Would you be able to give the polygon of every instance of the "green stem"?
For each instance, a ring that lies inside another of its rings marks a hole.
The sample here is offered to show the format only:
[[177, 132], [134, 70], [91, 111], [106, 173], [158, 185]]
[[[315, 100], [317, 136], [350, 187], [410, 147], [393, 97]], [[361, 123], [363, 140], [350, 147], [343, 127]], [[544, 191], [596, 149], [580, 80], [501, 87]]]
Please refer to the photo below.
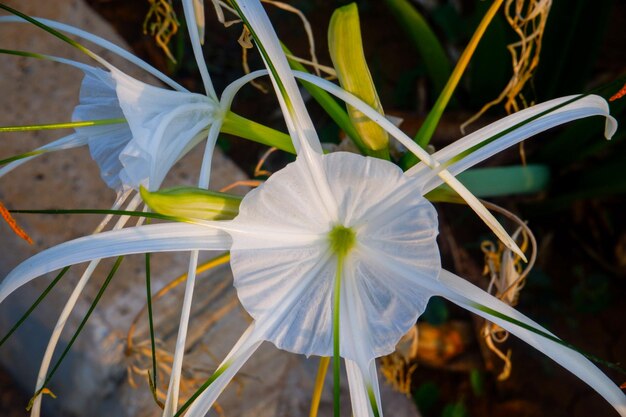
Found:
[[290, 153], [295, 154], [295, 149], [289, 135], [243, 117], [232, 112], [228, 111], [224, 118], [223, 123], [221, 128], [221, 132], [230, 134], [260, 143], [264, 145], [271, 146]]
[[333, 323], [333, 403], [334, 417], [340, 417], [340, 373], [341, 369], [340, 354], [340, 308], [341, 272], [342, 272], [344, 256], [338, 253], [337, 260], [337, 265], [334, 292]]
[[57, 129], [74, 128], [106, 125], [127, 123], [125, 118], [114, 118], [112, 119], [107, 119], [84, 121], [41, 124], [18, 126], [8, 126], [0, 127], [0, 132], [13, 132], [26, 131], [49, 130]]
[[416, 47], [425, 66], [430, 79], [433, 84], [435, 94], [438, 94], [442, 89], [450, 73], [451, 65], [443, 47], [430, 27], [425, 19], [411, 3], [407, 0], [386, 0], [387, 5], [390, 10], [400, 25], [405, 31], [410, 39]]
[[203, 392], [220, 376], [229, 368], [231, 364], [227, 362], [216, 370], [205, 382], [185, 403], [176, 413], [173, 417], [180, 417], [189, 407], [196, 399]]

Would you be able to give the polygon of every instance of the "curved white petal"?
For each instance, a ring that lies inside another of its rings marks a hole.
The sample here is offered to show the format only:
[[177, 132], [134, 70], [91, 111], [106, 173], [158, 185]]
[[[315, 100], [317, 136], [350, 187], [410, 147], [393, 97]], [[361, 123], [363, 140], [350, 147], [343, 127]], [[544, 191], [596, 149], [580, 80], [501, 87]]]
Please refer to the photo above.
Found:
[[111, 76], [115, 81], [118, 100], [132, 132], [133, 139], [119, 156], [125, 171], [122, 179], [135, 189], [142, 185], [152, 189], [158, 188], [167, 173], [176, 161], [206, 136], [206, 131], [218, 115], [217, 103], [205, 96], [193, 93], [182, 93], [151, 86], [134, 79], [119, 71], [112, 69]]
[[[193, 51], [200, 74], [204, 84], [207, 95], [217, 102], [217, 96], [214, 89], [203, 54], [200, 38], [199, 27], [197, 24], [199, 18], [204, 23], [204, 9], [202, 6], [199, 11], [196, 7], [198, 2], [197, 0], [182, 0], [184, 14]], [[200, 17], [199, 13], [203, 13]]]
[[206, 390], [200, 394], [189, 408], [185, 416], [188, 417], [203, 417], [207, 414], [217, 398], [236, 374], [239, 370], [262, 343], [262, 339], [259, 338], [255, 328], [254, 321], [244, 333], [224, 360], [217, 369], [213, 376], [213, 380]]
[[34, 150], [36, 152], [41, 152], [40, 154], [31, 156], [17, 160], [7, 164], [0, 169], [0, 178], [16, 168], [44, 153], [75, 148], [87, 144], [87, 139], [76, 134], [72, 134], [44, 145]]
[[[32, 17], [40, 22], [56, 30], [77, 36], [95, 44], [125, 59], [143, 69], [176, 90], [185, 92], [188, 90], [146, 62], [115, 44], [98, 36], [78, 28], [66, 24], [43, 18]], [[0, 22], [31, 23], [17, 16], [0, 16]], [[99, 62], [109, 69], [114, 67], [105, 60], [96, 55]]]
[[[548, 111], [551, 111], [525, 124], [477, 150], [457, 162], [453, 162], [448, 168], [449, 172], [456, 175], [505, 149], [546, 130], [574, 120], [592, 116], [602, 116], [606, 117], [605, 137], [609, 140], [617, 129], [617, 121], [610, 116], [608, 104], [601, 96], [589, 95], [576, 99], [578, 96], [567, 96], [552, 100], [520, 111], [491, 124], [456, 141], [434, 154], [433, 158], [444, 164], [461, 153], [478, 145], [484, 141], [511, 128], [524, 121]], [[416, 175], [428, 168], [421, 163], [407, 171], [407, 175]], [[432, 190], [441, 184], [441, 180], [435, 178], [426, 185], [425, 192]], [[554, 110], [549, 110], [555, 107], [559, 107]]]
[[257, 70], [243, 76], [237, 79], [227, 86], [223, 91], [221, 96], [220, 101], [221, 108], [225, 109], [229, 109], [235, 96], [240, 89], [248, 83], [257, 78], [261, 76], [269, 75], [267, 70]]
[[[99, 125], [77, 128], [76, 132], [88, 142], [91, 155], [100, 168], [100, 174], [103, 180], [111, 189], [118, 190], [124, 188], [120, 175], [124, 168], [118, 156], [132, 139], [132, 133], [127, 123], [108, 125]], [[97, 68], [86, 66], [80, 66], [85, 75], [81, 85], [79, 103], [74, 110], [72, 117], [72, 121], [81, 121], [125, 118], [124, 114], [120, 106], [115, 89], [115, 82], [109, 72]]]
[[[337, 259], [330, 249], [328, 234], [334, 226], [341, 225], [355, 230], [357, 242], [346, 261], [347, 274], [341, 299], [341, 353], [343, 357], [364, 362], [378, 355], [389, 353], [423, 310], [427, 300], [420, 291], [420, 280], [436, 280], [440, 266], [436, 242], [437, 226], [435, 209], [418, 193], [409, 194], [390, 210], [389, 221], [380, 226], [369, 213], [388, 199], [409, 181], [396, 166], [389, 162], [348, 153], [334, 153], [321, 157], [321, 165], [329, 180], [330, 189], [339, 204], [339, 221], [334, 220], [321, 207], [305, 163], [300, 159], [270, 177], [264, 184], [248, 194], [241, 203], [239, 216], [232, 223], [241, 231], [229, 230], [232, 236], [231, 263], [238, 295], [244, 307], [259, 324], [265, 338], [284, 350], [311, 355], [332, 356], [332, 301]], [[257, 228], [259, 224], [274, 230], [282, 236], [288, 233], [310, 234], [311, 238], [280, 247], [258, 232], [253, 236], [242, 231]], [[344, 321], [359, 320], [368, 336], [367, 343], [351, 343], [350, 324], [343, 325]], [[403, 272], [400, 276], [388, 261], [397, 261], [395, 267]]]
[[442, 270], [437, 284], [440, 284], [439, 294], [462, 307], [479, 315], [495, 323], [545, 354], [588, 384], [608, 401], [619, 413], [622, 417], [626, 416], [626, 395], [609, 378], [584, 356], [573, 350], [504, 319], [495, 316], [484, 310], [483, 306], [501, 314], [553, 336], [549, 331], [516, 310], [465, 280], [446, 270]]
[[[350, 396], [352, 408], [352, 413], [354, 417], [383, 417], [380, 394], [376, 372], [375, 360], [371, 360], [365, 368], [361, 368], [356, 362], [349, 360], [345, 360], [350, 392]], [[374, 412], [373, 406], [377, 407], [377, 412]]]
[[196, 276], [197, 263], [198, 259], [198, 251], [192, 251], [190, 257], [183, 301], [180, 320], [171, 369], [171, 373], [167, 393], [163, 416], [170, 417], [176, 413], [179, 399], [180, 382], [182, 371], [182, 366], [185, 350], [186, 339], [188, 328]]
[[128, 228], [121, 230], [102, 233], [77, 239], [55, 246], [37, 254], [17, 266], [0, 284], [0, 302], [18, 288], [36, 277], [66, 266], [96, 259], [147, 252], [158, 252], [200, 250], [226, 250], [230, 248], [231, 240], [228, 234], [213, 228], [209, 228], [191, 224], [169, 223]]
[[247, 24], [257, 37], [260, 44], [257, 45], [268, 68], [291, 136], [297, 152], [303, 151], [305, 155], [312, 151], [322, 155], [322, 148], [315, 129], [307, 110], [277, 36], [269, 19], [259, 0], [244, 1], [237, 0], [232, 3], [240, 10]]

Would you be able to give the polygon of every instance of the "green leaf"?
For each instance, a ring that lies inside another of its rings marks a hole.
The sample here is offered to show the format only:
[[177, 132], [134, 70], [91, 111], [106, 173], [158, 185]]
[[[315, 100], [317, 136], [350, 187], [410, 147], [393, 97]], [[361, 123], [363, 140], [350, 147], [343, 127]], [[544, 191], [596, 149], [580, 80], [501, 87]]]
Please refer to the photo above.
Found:
[[435, 94], [439, 94], [442, 90], [451, 72], [451, 64], [446, 54], [444, 49], [426, 20], [414, 6], [407, 0], [386, 0], [387, 6], [416, 48], [423, 61], [433, 85]]
[[475, 368], [473, 368], [470, 372], [469, 378], [473, 393], [477, 397], [483, 396], [485, 391], [484, 383], [484, 379], [483, 375], [481, 371]]
[[295, 150], [291, 139], [289, 135], [248, 119], [238, 115], [230, 111], [228, 111], [224, 118], [221, 128], [221, 132], [229, 134], [253, 141], [261, 144], [277, 148], [286, 152], [295, 154]]
[[435, 326], [440, 325], [444, 323], [448, 320], [449, 316], [449, 312], [448, 307], [446, 302], [443, 298], [439, 297], [433, 297], [428, 301], [427, 307], [425, 311], [421, 317], [428, 323]]
[[[550, 179], [550, 169], [544, 165], [533, 165], [521, 166], [477, 168], [468, 170], [456, 176], [476, 197], [484, 198], [511, 195], [535, 193], [546, 189]], [[425, 195], [430, 201], [441, 202], [461, 202], [460, 197], [445, 184]]]
[[419, 409], [421, 411], [426, 414], [432, 411], [439, 400], [441, 395], [441, 391], [436, 383], [430, 381], [422, 384], [415, 390], [413, 394], [413, 398]]
[[469, 415], [468, 411], [465, 405], [461, 402], [447, 404], [444, 408], [441, 414], [442, 417], [468, 417]]

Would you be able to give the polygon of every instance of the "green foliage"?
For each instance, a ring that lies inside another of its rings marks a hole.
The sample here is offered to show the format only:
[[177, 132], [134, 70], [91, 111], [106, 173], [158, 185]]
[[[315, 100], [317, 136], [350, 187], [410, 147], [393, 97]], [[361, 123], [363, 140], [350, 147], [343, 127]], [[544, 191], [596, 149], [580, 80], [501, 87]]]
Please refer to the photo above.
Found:
[[441, 394], [440, 390], [437, 384], [431, 381], [421, 384], [413, 393], [413, 398], [419, 409], [423, 413], [427, 414], [433, 411], [438, 401], [440, 400]]
[[427, 307], [421, 318], [430, 324], [435, 325], [440, 325], [444, 323], [448, 320], [449, 316], [449, 310], [446, 302], [443, 298], [439, 297], [432, 297], [429, 301]]

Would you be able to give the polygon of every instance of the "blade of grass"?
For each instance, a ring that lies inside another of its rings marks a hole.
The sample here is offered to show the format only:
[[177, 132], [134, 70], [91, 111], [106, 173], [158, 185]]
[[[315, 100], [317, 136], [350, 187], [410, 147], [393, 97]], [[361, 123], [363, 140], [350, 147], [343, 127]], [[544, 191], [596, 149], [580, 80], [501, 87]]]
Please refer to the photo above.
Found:
[[21, 317], [16, 323], [9, 331], [0, 341], [0, 347], [8, 340], [13, 333], [17, 330], [36, 308], [45, 298], [48, 294], [65, 274], [68, 272], [71, 267], [69, 266], [61, 270], [61, 271], [55, 278], [41, 294], [37, 299]]
[[86, 324], [109, 284], [116, 273], [124, 257], [120, 256], [116, 260], [108, 275], [93, 301], [74, 334], [68, 343], [64, 350], [55, 364], [52, 368], [41, 387], [35, 394], [31, 402], [44, 390], [68, 353]]
[[151, 279], [151, 264], [150, 262], [151, 254], [146, 252], [145, 257], [145, 266], [146, 284], [147, 304], [150, 338], [151, 345], [152, 367], [152, 376], [151, 389], [156, 400], [157, 380], [157, 373], [156, 350], [153, 317], [152, 302]]

